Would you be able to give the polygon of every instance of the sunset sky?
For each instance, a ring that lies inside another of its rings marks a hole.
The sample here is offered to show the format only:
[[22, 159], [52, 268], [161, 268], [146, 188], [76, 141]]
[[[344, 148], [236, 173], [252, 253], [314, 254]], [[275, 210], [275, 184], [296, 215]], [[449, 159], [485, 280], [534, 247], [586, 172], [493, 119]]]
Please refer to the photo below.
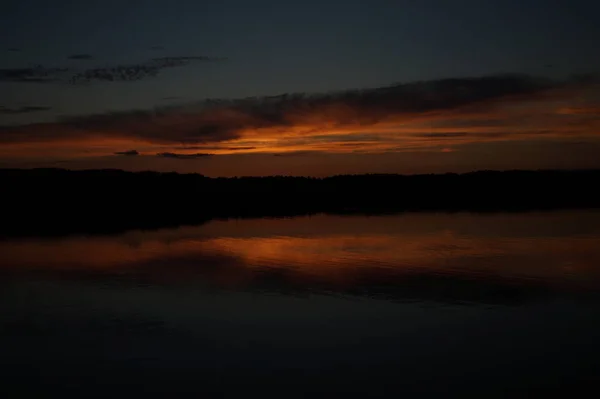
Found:
[[600, 23], [600, 3], [592, 0], [478, 0], [265, 1], [223, 0], [217, 2], [142, 0], [120, 1], [8, 0], [0, 11], [0, 167], [119, 168], [133, 170], [197, 172], [212, 176], [291, 174], [321, 176], [344, 173], [423, 173], [487, 169], [600, 168]]

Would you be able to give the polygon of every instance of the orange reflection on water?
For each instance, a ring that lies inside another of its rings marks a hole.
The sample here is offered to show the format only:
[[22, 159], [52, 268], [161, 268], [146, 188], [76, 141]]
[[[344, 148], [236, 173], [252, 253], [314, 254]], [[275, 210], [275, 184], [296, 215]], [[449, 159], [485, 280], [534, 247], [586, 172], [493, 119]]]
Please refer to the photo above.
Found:
[[12, 240], [0, 242], [3, 269], [20, 270], [32, 269], [49, 271], [88, 270], [105, 271], [110, 273], [130, 271], [156, 273], [171, 279], [186, 278], [190, 275], [205, 276], [209, 267], [211, 275], [234, 280], [243, 275], [245, 280], [261, 270], [278, 270], [295, 275], [311, 276], [333, 281], [351, 281], [356, 273], [367, 270], [384, 270], [390, 273], [428, 272], [473, 275], [488, 275], [540, 280], [565, 280], [594, 285], [600, 281], [600, 234], [597, 230], [580, 233], [571, 230], [585, 225], [583, 217], [593, 226], [600, 214], [592, 212], [566, 213], [561, 214], [501, 215], [489, 216], [462, 214], [422, 214], [376, 217], [354, 217], [346, 218], [331, 216], [274, 220], [219, 221], [202, 226], [150, 232], [134, 232], [112, 237], [75, 237], [39, 240]]
[[219, 238], [203, 243], [210, 250], [233, 254], [244, 259], [248, 267], [259, 268], [265, 267], [285, 269], [325, 277], [338, 277], [351, 270], [383, 268], [411, 272], [425, 269], [453, 273], [479, 273], [510, 276], [521, 276], [525, 278], [548, 279], [573, 278], [580, 274], [581, 279], [600, 276], [600, 252], [596, 247], [599, 241], [596, 237], [569, 239], [560, 238], [512, 239], [494, 239], [462, 237], [449, 231], [432, 234], [408, 236], [341, 236], [306, 238], [292, 237], [252, 238]]

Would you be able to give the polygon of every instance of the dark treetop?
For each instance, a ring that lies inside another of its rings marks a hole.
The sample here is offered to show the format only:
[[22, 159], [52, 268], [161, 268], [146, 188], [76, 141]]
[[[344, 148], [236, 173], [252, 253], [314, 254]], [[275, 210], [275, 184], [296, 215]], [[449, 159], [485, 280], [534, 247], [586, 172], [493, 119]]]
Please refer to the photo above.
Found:
[[274, 176], [267, 177], [210, 178], [201, 175], [151, 172], [127, 172], [119, 170], [0, 169], [0, 179], [3, 189], [4, 214], [0, 232], [3, 236], [28, 235], [56, 235], [74, 233], [107, 233], [139, 228], [154, 228], [201, 223], [214, 218], [259, 217], [279, 217], [320, 213], [353, 214], [372, 214], [408, 211], [516, 211], [596, 207], [600, 206], [600, 193], [595, 185], [600, 179], [600, 170], [544, 171], [482, 171], [463, 174], [411, 175], [344, 175], [322, 178]]

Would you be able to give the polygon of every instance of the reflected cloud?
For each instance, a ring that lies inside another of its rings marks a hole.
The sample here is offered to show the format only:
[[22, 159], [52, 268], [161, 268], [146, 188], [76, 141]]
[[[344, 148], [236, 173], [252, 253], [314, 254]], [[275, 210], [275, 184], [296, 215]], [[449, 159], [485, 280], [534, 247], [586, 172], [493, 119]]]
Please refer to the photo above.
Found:
[[[134, 232], [112, 237], [87, 237], [46, 240], [13, 240], [0, 242], [0, 252], [5, 260], [0, 271], [36, 271], [46, 273], [64, 273], [104, 275], [109, 278], [127, 273], [159, 284], [166, 281], [203, 282], [242, 290], [273, 291], [296, 294], [329, 293], [395, 300], [406, 300], [516, 304], [560, 291], [564, 294], [600, 290], [600, 252], [597, 247], [599, 232], [577, 236], [566, 230], [564, 236], [532, 235], [526, 238], [513, 236], [495, 225], [496, 217], [473, 216], [457, 214], [439, 217], [425, 214], [403, 218], [408, 225], [399, 224], [396, 217], [379, 217], [385, 227], [374, 228], [371, 218], [339, 218], [327, 216], [281, 220], [262, 221], [263, 229], [254, 229], [255, 222], [214, 222], [202, 227], [146, 232]], [[494, 236], [467, 234], [462, 230], [472, 220], [478, 220], [481, 231], [498, 231]], [[543, 214], [511, 216], [521, 224], [542, 223]], [[569, 223], [587, 214], [567, 212], [554, 219]], [[337, 219], [346, 221], [337, 229], [331, 229]]]

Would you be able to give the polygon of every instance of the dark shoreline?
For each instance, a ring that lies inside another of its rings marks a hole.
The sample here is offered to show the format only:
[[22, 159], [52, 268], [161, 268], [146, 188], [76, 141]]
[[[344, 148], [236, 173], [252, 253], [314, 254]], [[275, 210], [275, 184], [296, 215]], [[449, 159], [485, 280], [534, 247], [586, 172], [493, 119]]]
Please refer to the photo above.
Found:
[[485, 171], [460, 174], [400, 175], [348, 175], [318, 178], [276, 176], [266, 177], [211, 178], [196, 174], [145, 172], [127, 172], [119, 170], [0, 169], [4, 205], [0, 234], [1, 238], [87, 234], [112, 234], [134, 229], [153, 229], [201, 224], [214, 219], [261, 217], [288, 217], [319, 214], [366, 215], [424, 211], [429, 212], [519, 212], [564, 209], [600, 208], [600, 191], [596, 186], [600, 179], [600, 170]]

